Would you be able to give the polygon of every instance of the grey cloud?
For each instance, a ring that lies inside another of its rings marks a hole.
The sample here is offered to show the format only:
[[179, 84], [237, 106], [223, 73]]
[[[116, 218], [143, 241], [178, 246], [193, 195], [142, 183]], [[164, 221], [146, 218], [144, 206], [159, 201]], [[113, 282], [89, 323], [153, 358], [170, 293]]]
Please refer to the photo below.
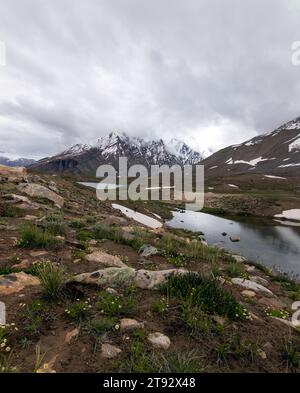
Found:
[[0, 38], [7, 46], [7, 67], [0, 67], [0, 130], [1, 150], [26, 156], [43, 156], [59, 152], [71, 144], [90, 141], [112, 130], [126, 131], [130, 134], [148, 137], [178, 137], [191, 143], [194, 147], [211, 152], [227, 145], [245, 140], [259, 133], [271, 130], [283, 122], [300, 115], [298, 104], [300, 97], [300, 68], [291, 65], [291, 43], [299, 39], [300, 0], [188, 0], [143, 1], [139, 0], [50, 0], [42, 2], [35, 0], [11, 0], [0, 5]]

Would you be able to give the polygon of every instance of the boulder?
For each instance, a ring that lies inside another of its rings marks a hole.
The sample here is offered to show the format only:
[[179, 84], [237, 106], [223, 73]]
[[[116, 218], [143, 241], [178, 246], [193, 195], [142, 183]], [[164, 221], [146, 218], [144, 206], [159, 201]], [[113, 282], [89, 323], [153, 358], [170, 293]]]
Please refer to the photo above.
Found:
[[57, 206], [61, 208], [64, 204], [64, 198], [63, 198], [59, 195], [53, 191], [44, 186], [38, 184], [32, 183], [21, 183], [17, 187], [19, 191], [24, 193], [32, 197], [43, 198], [47, 199], [51, 201]]
[[158, 349], [162, 349], [166, 350], [170, 347], [171, 343], [169, 337], [161, 333], [157, 332], [149, 334], [148, 339], [148, 341], [152, 344], [154, 348]]
[[23, 167], [10, 167], [2, 165], [0, 165], [0, 181], [18, 182], [22, 182], [27, 180], [27, 172], [25, 168]]
[[233, 284], [238, 285], [242, 287], [264, 295], [270, 297], [274, 297], [274, 294], [268, 289], [260, 284], [257, 283], [253, 281], [241, 278], [234, 278], [231, 280]]
[[250, 276], [249, 278], [250, 280], [255, 282], [264, 286], [267, 286], [269, 284], [268, 280], [265, 279], [259, 276]]
[[138, 329], [140, 329], [144, 328], [144, 323], [140, 322], [136, 321], [138, 320], [127, 318], [123, 318], [120, 322], [120, 328], [121, 332], [126, 332]]
[[241, 240], [239, 236], [230, 236], [231, 243], [232, 242], [240, 242], [240, 240]]
[[95, 262], [101, 264], [105, 266], [110, 267], [126, 268], [127, 266], [126, 264], [122, 262], [120, 258], [117, 256], [111, 255], [100, 250], [87, 255], [86, 255], [85, 259], [90, 262]]
[[231, 256], [236, 262], [241, 263], [245, 262], [246, 260], [247, 259], [242, 256], [238, 255], [231, 255]]
[[108, 268], [89, 273], [83, 273], [75, 276], [73, 280], [77, 282], [88, 284], [93, 284], [97, 285], [101, 287], [105, 286], [114, 287], [130, 287], [134, 282], [135, 278], [135, 274], [136, 274], [134, 269], [129, 267], [119, 268], [112, 267]]
[[158, 254], [158, 251], [156, 247], [149, 245], [144, 244], [139, 250], [139, 255], [140, 253], [142, 257], [150, 257], [150, 256]]
[[104, 343], [101, 347], [101, 355], [103, 358], [110, 359], [114, 358], [119, 355], [122, 351], [121, 349], [108, 343]]
[[74, 329], [66, 333], [65, 340], [66, 343], [69, 344], [70, 344], [72, 340], [78, 337], [79, 333], [79, 329], [77, 328]]
[[22, 291], [25, 287], [32, 286], [36, 286], [40, 285], [40, 282], [38, 278], [20, 271], [19, 273], [14, 273], [2, 276], [0, 276], [0, 295], [8, 295]]
[[186, 274], [189, 272], [184, 269], [173, 269], [158, 271], [138, 270], [128, 267], [116, 268], [118, 267], [111, 267], [89, 273], [83, 273], [76, 276], [72, 279], [73, 281], [86, 284], [93, 284], [102, 287], [106, 287], [106, 286], [114, 288], [119, 287], [128, 287], [134, 284], [139, 288], [144, 289], [156, 289], [158, 285], [164, 283], [171, 275], [178, 274]]
[[129, 223], [128, 222], [125, 218], [116, 216], [110, 216], [105, 219], [105, 223], [110, 226], [128, 226]]
[[142, 269], [136, 272], [135, 281], [135, 283], [138, 288], [145, 289], [154, 289], [165, 282], [166, 282], [169, 277], [175, 274], [186, 274], [189, 272], [185, 269], [173, 269], [158, 271], [150, 271]]
[[245, 297], [249, 298], [253, 298], [257, 295], [256, 294], [254, 291], [250, 290], [244, 290], [243, 292], [242, 290], [242, 295]]

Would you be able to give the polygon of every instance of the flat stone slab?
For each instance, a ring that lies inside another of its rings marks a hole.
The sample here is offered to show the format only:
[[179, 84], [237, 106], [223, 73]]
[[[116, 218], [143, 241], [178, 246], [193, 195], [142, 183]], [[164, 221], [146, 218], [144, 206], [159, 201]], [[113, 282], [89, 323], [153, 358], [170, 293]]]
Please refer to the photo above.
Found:
[[93, 253], [86, 255], [85, 259], [90, 262], [95, 262], [104, 265], [108, 267], [112, 267], [125, 268], [127, 267], [127, 265], [121, 261], [121, 259], [117, 256], [112, 255], [100, 250], [98, 251], [94, 251]]
[[250, 280], [239, 278], [234, 278], [231, 280], [233, 284], [238, 285], [246, 289], [248, 289], [254, 291], [254, 292], [262, 294], [269, 297], [274, 297], [275, 295], [268, 289], [262, 285]]
[[38, 278], [20, 271], [19, 273], [13, 273], [8, 275], [0, 276], [0, 294], [3, 295], [8, 295], [22, 291], [25, 287], [32, 286], [36, 286], [40, 285], [40, 282]]
[[115, 346], [108, 343], [104, 343], [101, 347], [101, 357], [108, 359], [111, 359], [117, 357], [122, 351], [121, 349]]
[[183, 275], [189, 272], [185, 269], [173, 269], [158, 271], [138, 270], [128, 267], [118, 268], [112, 267], [88, 273], [83, 273], [76, 276], [72, 279], [73, 281], [88, 284], [93, 284], [102, 287], [106, 286], [114, 288], [121, 287], [128, 287], [134, 284], [139, 288], [144, 289], [156, 289], [159, 285], [165, 283], [170, 276], [177, 274]]
[[148, 339], [148, 341], [152, 344], [154, 348], [167, 350], [170, 346], [171, 345], [171, 341], [168, 336], [158, 332], [153, 333], [149, 334]]

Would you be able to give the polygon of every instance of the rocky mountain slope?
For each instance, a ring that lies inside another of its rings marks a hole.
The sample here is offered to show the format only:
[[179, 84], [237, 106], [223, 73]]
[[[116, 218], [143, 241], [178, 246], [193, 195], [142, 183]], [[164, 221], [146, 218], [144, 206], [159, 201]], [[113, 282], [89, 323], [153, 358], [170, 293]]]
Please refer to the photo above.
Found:
[[206, 175], [209, 177], [217, 177], [248, 173], [256, 173], [274, 176], [298, 176], [300, 167], [300, 117], [283, 125], [274, 131], [253, 138], [239, 145], [233, 145], [219, 151], [202, 161], [206, 169]]
[[35, 163], [35, 160], [31, 159], [23, 158], [16, 157], [9, 154], [8, 153], [0, 152], [0, 165], [3, 165], [13, 167], [26, 167]]
[[70, 172], [94, 175], [98, 166], [102, 164], [110, 164], [116, 167], [118, 166], [118, 159], [123, 156], [128, 158], [128, 165], [138, 164], [142, 164], [148, 167], [155, 164], [160, 165], [164, 164], [171, 165], [177, 164], [181, 165], [197, 163], [203, 158], [201, 154], [192, 150], [184, 143], [175, 139], [165, 143], [162, 139], [158, 140], [146, 141], [140, 138], [130, 137], [124, 133], [111, 133], [108, 135], [100, 138], [93, 144], [78, 144], [53, 157], [43, 159], [34, 164], [31, 168], [49, 172]]
[[[120, 373], [171, 372], [176, 373], [223, 372], [299, 372], [300, 342], [299, 329], [290, 322], [293, 314], [292, 303], [300, 298], [300, 285], [284, 276], [276, 275], [265, 267], [207, 245], [198, 234], [172, 230], [161, 223], [160, 227], [153, 229], [123, 215], [107, 201], [98, 202], [94, 190], [80, 185], [65, 176], [29, 173], [27, 183], [21, 184], [13, 178], [2, 182], [0, 190], [0, 296], [6, 307], [6, 325], [0, 330], [0, 372], [56, 373]], [[140, 203], [137, 211], [150, 217], [159, 212], [154, 206]]]

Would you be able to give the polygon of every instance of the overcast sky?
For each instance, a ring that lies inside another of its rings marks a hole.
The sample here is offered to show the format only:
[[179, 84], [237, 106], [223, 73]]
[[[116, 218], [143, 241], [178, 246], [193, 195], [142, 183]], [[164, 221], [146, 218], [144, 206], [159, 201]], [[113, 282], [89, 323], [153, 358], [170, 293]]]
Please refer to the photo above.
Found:
[[124, 131], [131, 135], [167, 139], [174, 137], [184, 140], [199, 150], [214, 151], [231, 144], [242, 142], [260, 133], [269, 131], [300, 114], [300, 68], [291, 64], [291, 46], [294, 41], [300, 41], [300, 0], [55, 0], [0, 0], [0, 40], [6, 44], [6, 66], [0, 66], [0, 151], [12, 153], [27, 157], [41, 157], [54, 154], [73, 144], [89, 142], [110, 131]]

